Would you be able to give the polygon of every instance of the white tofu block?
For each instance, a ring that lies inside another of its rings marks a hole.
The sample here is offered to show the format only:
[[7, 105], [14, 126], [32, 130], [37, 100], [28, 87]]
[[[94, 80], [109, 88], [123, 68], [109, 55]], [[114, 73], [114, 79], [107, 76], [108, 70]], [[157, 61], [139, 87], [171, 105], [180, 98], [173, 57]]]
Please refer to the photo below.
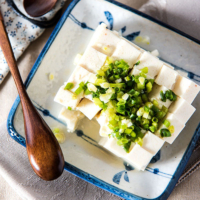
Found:
[[165, 86], [167, 88], [172, 90], [175, 84], [177, 77], [178, 73], [172, 69], [164, 65], [163, 66], [160, 71], [158, 75], [155, 80], [155, 82], [159, 85]]
[[132, 42], [128, 40], [122, 36], [119, 37], [124, 40], [137, 49], [142, 53], [143, 52], [144, 52], [146, 51]]
[[74, 87], [69, 91], [75, 92], [75, 90], [79, 87], [79, 83], [83, 82], [86, 83], [90, 77], [92, 74], [93, 76], [93, 74], [89, 72], [89, 71], [84, 68], [80, 66], [77, 66], [69, 78], [67, 83], [66, 84], [69, 82], [74, 84]]
[[164, 140], [163, 140], [154, 134], [149, 131], [148, 131], [143, 138], [143, 143], [142, 148], [143, 148], [147, 151], [154, 155], [160, 150], [164, 143]]
[[[89, 42], [89, 46], [91, 46], [97, 50], [108, 56], [111, 56], [113, 53], [117, 45], [120, 41], [121, 40], [118, 35], [117, 35], [110, 30], [106, 28], [106, 25], [102, 23], [102, 24], [98, 26], [92, 38], [90, 44]], [[108, 48], [105, 48], [106, 47]]]
[[106, 60], [107, 57], [108, 56], [98, 51], [92, 47], [88, 47], [82, 57], [79, 63], [80, 67], [81, 66], [90, 72], [95, 73], [96, 75], [97, 70], [99, 70], [104, 64]]
[[158, 58], [154, 56], [151, 53], [145, 52], [143, 53], [142, 54], [140, 58], [139, 57], [140, 64], [136, 66], [135, 67], [139, 70], [143, 69], [144, 67], [148, 67], [148, 71], [147, 75], [148, 75], [154, 78], [158, 74], [161, 69], [163, 65], [163, 62], [158, 59]]
[[105, 122], [106, 120], [106, 118], [104, 114], [101, 113], [103, 112], [99, 112], [95, 117], [95, 118], [101, 127]]
[[159, 105], [159, 107], [162, 107], [163, 105], [168, 108], [169, 108], [169, 107], [171, 104], [173, 102], [167, 99], [166, 102], [163, 102], [161, 99], [160, 93], [162, 90], [164, 94], [168, 89], [166, 87], [157, 85], [158, 84], [154, 84], [152, 90], [149, 94], [149, 98], [151, 102], [155, 99], [156, 100], [158, 101]]
[[[131, 70], [130, 75], [132, 75], [136, 76], [140, 75], [141, 71], [139, 70], [135, 67]], [[154, 79], [154, 78], [148, 75], [146, 75], [146, 79]]]
[[[163, 137], [162, 139], [167, 142], [171, 144], [173, 143], [177, 136], [178, 136], [185, 126], [185, 124], [181, 123], [176, 117], [174, 114], [168, 113], [165, 118], [166, 119], [171, 123], [169, 124], [174, 126], [174, 133], [172, 133], [171, 137]], [[156, 135], [160, 136], [160, 131], [162, 128], [166, 128], [164, 124], [162, 124], [160, 128], [159, 126], [159, 130], [156, 133]]]
[[74, 110], [69, 110], [64, 107], [59, 114], [58, 118], [65, 122], [67, 125], [67, 129], [72, 132], [76, 129], [77, 126], [79, 121], [83, 118], [84, 118], [84, 116], [80, 111]]
[[95, 118], [94, 117], [101, 109], [100, 107], [96, 105], [91, 101], [85, 98], [83, 98], [83, 100], [78, 104], [77, 109], [83, 113], [87, 118], [91, 120], [91, 119]]
[[99, 144], [103, 144], [102, 146], [117, 156], [123, 158], [127, 155], [126, 151], [121, 147], [123, 146], [119, 146], [117, 143], [117, 140], [111, 137], [111, 138], [106, 139], [108, 140], [103, 140], [101, 143], [101, 140]]
[[135, 144], [131, 151], [129, 153], [128, 152], [124, 158], [128, 163], [132, 165], [139, 170], [140, 170], [144, 171], [146, 167], [149, 163], [151, 160], [153, 156], [154, 155], [150, 153], [140, 146], [141, 145]]
[[54, 101], [66, 107], [66, 108], [71, 107], [73, 109], [77, 108], [76, 107], [79, 103], [82, 97], [82, 95], [81, 94], [77, 96], [77, 98], [76, 99], [72, 99], [72, 97], [73, 93], [67, 90], [64, 90], [65, 85], [61, 86], [56, 95], [54, 99]]
[[116, 48], [112, 56], [113, 59], [115, 60], [119, 60], [123, 59], [124, 61], [128, 63], [129, 67], [132, 68], [133, 66], [137, 61], [139, 56], [140, 56], [141, 52], [133, 46], [124, 40], [122, 38], [119, 43], [118, 43]]
[[177, 97], [177, 100], [174, 102], [173, 102], [169, 108], [169, 112], [175, 115], [175, 116], [181, 123], [186, 124], [186, 123], [190, 118], [192, 116], [196, 109], [190, 104], [185, 100], [183, 98]]
[[200, 86], [195, 83], [192, 81], [186, 78], [179, 75], [178, 75], [176, 83], [173, 89], [173, 92], [184, 99], [189, 103], [191, 104], [199, 92], [200, 90]]
[[108, 126], [108, 123], [103, 123], [105, 124], [101, 125], [100, 130], [99, 132], [100, 136], [105, 137], [109, 137], [107, 136], [113, 132]]

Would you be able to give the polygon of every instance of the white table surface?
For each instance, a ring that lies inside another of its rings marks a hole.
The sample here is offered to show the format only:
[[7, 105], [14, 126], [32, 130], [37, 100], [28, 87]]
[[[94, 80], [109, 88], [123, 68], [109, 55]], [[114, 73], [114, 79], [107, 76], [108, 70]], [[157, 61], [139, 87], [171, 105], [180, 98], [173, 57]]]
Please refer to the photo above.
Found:
[[[137, 9], [139, 9], [144, 12], [171, 25], [196, 38], [200, 40], [200, 1], [196, 0], [191, 1], [187, 0], [116, 0]], [[30, 70], [43, 47], [47, 40], [53, 29], [53, 28], [46, 30], [44, 34], [36, 41], [30, 45], [18, 62], [19, 68], [24, 81], [25, 80]], [[199, 170], [193, 174], [182, 183], [176, 187], [169, 198], [175, 200], [184, 200], [188, 199], [193, 200], [200, 199], [200, 170]], [[4, 81], [0, 86], [0, 124], [7, 119], [7, 116], [12, 105], [17, 95], [17, 92], [12, 78], [9, 74]], [[0, 200], [21, 200], [21, 196], [20, 198], [13, 188], [0, 176]], [[91, 196], [89, 199], [97, 199]]]

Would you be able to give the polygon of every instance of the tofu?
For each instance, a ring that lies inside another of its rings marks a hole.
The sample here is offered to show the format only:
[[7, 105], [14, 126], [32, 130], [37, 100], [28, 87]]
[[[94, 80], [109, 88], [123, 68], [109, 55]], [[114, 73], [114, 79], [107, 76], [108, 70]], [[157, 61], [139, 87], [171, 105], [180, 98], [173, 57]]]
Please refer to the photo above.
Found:
[[82, 57], [79, 63], [79, 65], [86, 69], [87, 70], [92, 73], [97, 73], [97, 69], [98, 71], [104, 64], [106, 60], [107, 57], [108, 56], [98, 51], [92, 47], [88, 47]]
[[[163, 137], [162, 139], [170, 144], [172, 144], [177, 137], [183, 129], [185, 126], [185, 124], [181, 123], [176, 117], [174, 114], [168, 113], [165, 118], [166, 119], [171, 123], [169, 124], [174, 126], [174, 133], [172, 133], [171, 137]], [[162, 124], [161, 127], [159, 127], [158, 131], [156, 133], [157, 136], [161, 137], [160, 135], [160, 131], [162, 128], [166, 128], [164, 124]]]
[[165, 65], [164, 64], [160, 71], [158, 75], [155, 80], [155, 82], [159, 85], [165, 86], [167, 88], [172, 90], [176, 82], [176, 81], [178, 74], [177, 72], [170, 68]]
[[163, 145], [165, 141], [160, 138], [154, 134], [149, 131], [148, 131], [143, 138], [143, 143], [142, 148], [143, 148], [150, 153], [154, 155], [160, 150]]
[[89, 99], [83, 98], [83, 100], [78, 104], [77, 109], [83, 113], [87, 118], [91, 120], [91, 118], [92, 120], [95, 116], [101, 109], [100, 107], [96, 105], [91, 101]]
[[178, 77], [175, 85], [173, 89], [173, 92], [184, 99], [189, 103], [191, 104], [199, 92], [200, 90], [200, 86], [198, 85], [192, 81], [186, 78], [181, 76], [182, 75], [178, 75]]
[[123, 146], [119, 146], [117, 143], [117, 140], [113, 138], [105, 138], [107, 139], [100, 140], [99, 144], [100, 144], [109, 151], [113, 153], [115, 155], [119, 157], [123, 158], [127, 155], [126, 151], [121, 147]]
[[109, 137], [107, 136], [113, 132], [108, 126], [108, 123], [103, 123], [105, 124], [101, 125], [99, 133], [101, 137]]
[[91, 75], [94, 75], [87, 70], [80, 66], [77, 66], [69, 78], [68, 82], [66, 84], [69, 82], [74, 84], [74, 87], [69, 91], [74, 92], [75, 92], [78, 87], [79, 87], [79, 83], [83, 82], [86, 83], [89, 79]]
[[154, 101], [152, 100], [157, 100], [159, 104], [159, 107], [165, 106], [165, 107], [169, 108], [169, 107], [171, 104], [173, 102], [167, 99], [166, 102], [163, 102], [161, 99], [160, 92], [163, 91], [165, 93], [168, 89], [166, 87], [157, 85], [158, 84], [154, 84], [152, 90], [149, 94], [149, 98], [152, 103]]
[[190, 104], [185, 100], [183, 98], [177, 97], [177, 100], [174, 102], [173, 102], [169, 108], [169, 112], [175, 115], [175, 116], [181, 123], [186, 124], [186, 123], [190, 118], [192, 116], [196, 109]]
[[[135, 67], [131, 70], [130, 75], [132, 75], [136, 76], [140, 75], [141, 71], [139, 70], [134, 66]], [[147, 74], [146, 79], [154, 79], [154, 78], [148, 75]]]
[[119, 60], [123, 59], [124, 61], [128, 63], [129, 67], [132, 68], [133, 66], [137, 61], [139, 56], [140, 56], [141, 52], [133, 46], [124, 40], [122, 38], [119, 43], [118, 43], [116, 48], [112, 56], [113, 59], [115, 60]]
[[132, 165], [139, 170], [140, 170], [144, 171], [146, 167], [150, 162], [153, 156], [153, 154], [147, 151], [139, 145], [136, 143], [132, 149], [128, 154], [127, 152], [124, 158], [128, 163]]
[[111, 56], [115, 50], [117, 45], [120, 41], [121, 40], [118, 35], [117, 35], [110, 30], [105, 27], [107, 27], [103, 22], [102, 24], [98, 26], [93, 36], [89, 45], [96, 49], [98, 51], [102, 53], [108, 55], [106, 56]]
[[99, 112], [95, 117], [95, 118], [101, 127], [105, 122], [106, 118], [104, 114], [101, 113], [103, 112]]
[[139, 57], [140, 64], [135, 66], [138, 70], [140, 70], [144, 68], [144, 67], [148, 67], [148, 71], [147, 75], [148, 75], [154, 79], [157, 74], [158, 76], [158, 74], [161, 69], [163, 65], [163, 62], [158, 59], [158, 58], [154, 56], [150, 53], [149, 52], [146, 52], [142, 53], [142, 54], [140, 58]]
[[63, 107], [60, 113], [59, 114], [58, 118], [65, 122], [67, 125], [67, 129], [71, 132], [73, 132], [76, 128], [78, 124], [79, 121], [83, 118], [84, 118], [84, 116], [80, 111], [74, 110], [69, 110], [64, 107]]
[[64, 90], [65, 86], [64, 84], [63, 86], [61, 86], [56, 95], [54, 99], [54, 101], [66, 107], [66, 108], [71, 107], [73, 109], [77, 108], [76, 107], [79, 103], [82, 97], [82, 94], [78, 95], [76, 99], [72, 99], [72, 97], [73, 93], [67, 90]]

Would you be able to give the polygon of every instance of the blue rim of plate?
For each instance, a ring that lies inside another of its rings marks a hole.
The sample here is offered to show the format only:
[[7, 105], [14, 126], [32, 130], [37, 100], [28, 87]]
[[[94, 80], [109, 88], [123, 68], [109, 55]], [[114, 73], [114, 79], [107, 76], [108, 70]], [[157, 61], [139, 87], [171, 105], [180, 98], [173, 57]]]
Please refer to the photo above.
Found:
[[[148, 200], [147, 198], [143, 198], [125, 191], [105, 182], [94, 176], [89, 174], [78, 168], [66, 162], [65, 163], [65, 170], [66, 170], [80, 178], [103, 189], [108, 191], [123, 198], [127, 199]], [[182, 158], [174, 174], [174, 178], [170, 181], [165, 190], [159, 197], [154, 198], [154, 200], [163, 200], [168, 198], [175, 186], [185, 167], [200, 136], [200, 122], [193, 136]], [[62, 27], [64, 23], [73, 9], [80, 0], [73, 0], [68, 7], [57, 24], [40, 54], [36, 61], [27, 78], [24, 84], [26, 88], [28, 87], [37, 70], [38, 69], [43, 58], [56, 37], [58, 33]], [[111, 3], [150, 20], [166, 28], [175, 32], [188, 39], [189, 39], [198, 44], [200, 44], [200, 41], [188, 35], [173, 27], [166, 24], [147, 15], [141, 12], [130, 7], [115, 1], [111, 0], [105, 0]], [[25, 147], [26, 146], [24, 137], [18, 134], [13, 125], [14, 117], [18, 106], [20, 102], [20, 99], [18, 95], [10, 111], [7, 121], [7, 127], [9, 135], [16, 141], [20, 144]]]

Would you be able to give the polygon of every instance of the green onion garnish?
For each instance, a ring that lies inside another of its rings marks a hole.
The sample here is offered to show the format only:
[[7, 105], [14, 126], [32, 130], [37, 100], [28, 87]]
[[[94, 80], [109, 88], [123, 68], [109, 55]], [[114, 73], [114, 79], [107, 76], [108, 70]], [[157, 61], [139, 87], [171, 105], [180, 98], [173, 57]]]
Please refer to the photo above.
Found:
[[68, 82], [64, 88], [64, 90], [71, 90], [74, 86], [74, 84], [70, 82]]
[[160, 130], [161, 137], [170, 137], [171, 135], [170, 131], [167, 129], [164, 128]]
[[170, 122], [168, 120], [164, 120], [163, 124], [168, 128], [170, 126]]
[[68, 105], [68, 110], [72, 110], [73, 109], [69, 106]]

